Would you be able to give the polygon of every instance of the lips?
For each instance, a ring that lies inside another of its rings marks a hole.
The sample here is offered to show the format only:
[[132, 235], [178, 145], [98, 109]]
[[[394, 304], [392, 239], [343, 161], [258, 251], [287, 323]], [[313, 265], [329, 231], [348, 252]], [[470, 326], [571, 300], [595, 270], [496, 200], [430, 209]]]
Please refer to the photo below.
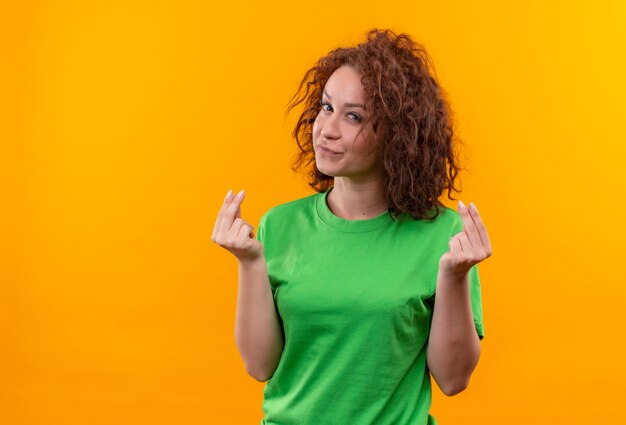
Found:
[[341, 153], [339, 152], [337, 152], [322, 145], [318, 145], [318, 146], [321, 150], [326, 151], [330, 153], [337, 154]]

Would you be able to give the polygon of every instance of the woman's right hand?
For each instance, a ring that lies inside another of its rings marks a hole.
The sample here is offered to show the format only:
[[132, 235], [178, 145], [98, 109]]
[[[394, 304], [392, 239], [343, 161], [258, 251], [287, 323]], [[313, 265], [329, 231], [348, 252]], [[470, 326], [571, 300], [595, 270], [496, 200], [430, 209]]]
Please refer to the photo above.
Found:
[[259, 259], [263, 254], [263, 245], [255, 238], [253, 226], [241, 218], [241, 211], [240, 206], [245, 196], [243, 189], [235, 196], [230, 189], [225, 198], [217, 218], [212, 235], [211, 240], [235, 255], [241, 261], [249, 261]]

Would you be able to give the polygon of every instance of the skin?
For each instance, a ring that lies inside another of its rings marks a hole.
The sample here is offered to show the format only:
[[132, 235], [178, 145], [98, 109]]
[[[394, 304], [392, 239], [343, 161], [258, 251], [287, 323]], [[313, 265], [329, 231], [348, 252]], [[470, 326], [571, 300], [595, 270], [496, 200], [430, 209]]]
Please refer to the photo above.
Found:
[[[351, 66], [345, 65], [336, 70], [329, 79], [324, 89], [322, 108], [315, 120], [313, 128], [313, 138], [317, 168], [323, 173], [334, 177], [334, 185], [327, 198], [329, 207], [335, 215], [350, 220], [374, 218], [388, 209], [383, 196], [382, 169], [375, 153], [378, 141], [365, 109], [353, 106], [346, 106], [346, 102], [364, 104], [364, 93], [360, 73]], [[427, 361], [430, 372], [443, 392], [450, 397], [466, 389], [480, 356], [480, 342], [473, 322], [468, 273], [471, 267], [489, 257], [492, 251], [486, 227], [472, 202], [469, 210], [460, 200], [458, 210], [463, 222], [463, 230], [449, 240], [449, 250], [440, 259], [437, 280], [437, 293], [427, 351]], [[326, 146], [340, 154], [325, 154], [320, 146]]]
[[474, 204], [470, 203], [469, 209], [459, 200], [459, 211], [463, 224], [463, 229], [449, 240], [449, 251], [443, 254], [439, 262], [439, 268], [436, 285], [436, 295], [427, 351], [427, 362], [430, 373], [444, 393], [449, 396], [455, 395], [468, 387], [471, 375], [477, 364], [480, 356], [480, 341], [474, 325], [470, 294], [469, 269], [492, 255], [492, 249], [486, 228]]
[[215, 222], [214, 228], [212, 233], [211, 240], [229, 251], [241, 262], [250, 262], [259, 259], [263, 254], [263, 245], [255, 238], [254, 231], [254, 227], [248, 222], [241, 217], [241, 205], [245, 197], [245, 193], [243, 189], [235, 195], [229, 190], [226, 195]]
[[[388, 208], [382, 193], [382, 170], [380, 161], [375, 154], [378, 141], [367, 111], [363, 108], [354, 106], [345, 106], [346, 102], [364, 105], [365, 94], [361, 81], [361, 74], [351, 66], [345, 65], [339, 68], [331, 75], [324, 88], [322, 108], [313, 125], [313, 142], [317, 167], [322, 173], [334, 177], [334, 185], [327, 197], [328, 206], [335, 215], [350, 220], [369, 219], [384, 213]], [[325, 153], [319, 146], [325, 146], [340, 154], [330, 155]]]
[[[323, 173], [334, 177], [334, 186], [328, 195], [329, 208], [338, 216], [351, 221], [373, 218], [385, 212], [388, 207], [384, 201], [381, 165], [375, 154], [378, 141], [365, 109], [345, 104], [350, 103], [364, 104], [364, 92], [360, 81], [361, 75], [352, 66], [342, 66], [333, 73], [325, 86], [322, 109], [316, 118], [313, 128], [313, 138], [317, 168]], [[427, 350], [427, 360], [429, 371], [443, 392], [449, 396], [457, 394], [466, 388], [480, 356], [480, 342], [474, 326], [469, 286], [468, 271], [475, 265], [492, 255], [492, 249], [486, 228], [473, 202], [469, 209], [459, 200], [458, 211], [463, 221], [463, 229], [449, 240], [449, 250], [440, 257], [434, 309]], [[263, 247], [254, 237], [253, 226], [241, 218], [241, 204], [245, 195], [242, 190], [236, 197], [229, 190], [214, 226], [212, 240], [238, 257], [243, 273], [263, 261]], [[270, 347], [282, 347], [278, 336], [277, 319], [258, 314], [249, 320], [253, 323], [261, 321], [266, 324], [262, 329], [269, 329], [252, 347], [271, 339]], [[258, 304], [259, 297], [264, 297], [267, 305], [264, 311], [274, 311], [268, 284], [262, 294], [248, 297], [250, 306]], [[261, 364], [276, 364], [280, 354], [279, 349], [267, 350], [270, 360], [263, 358]], [[337, 154], [324, 153], [320, 146], [326, 146]], [[259, 370], [274, 369], [266, 366], [258, 366]], [[254, 354], [259, 350], [250, 350]], [[265, 270], [260, 273], [265, 277]]]
[[229, 191], [218, 214], [212, 236], [213, 241], [236, 256], [238, 260], [238, 283], [235, 328], [235, 342], [249, 375], [261, 382], [268, 380], [276, 369], [284, 346], [284, 339], [273, 297], [262, 244], [254, 236], [253, 226], [241, 218], [241, 207], [245, 194], [243, 190], [236, 195]]

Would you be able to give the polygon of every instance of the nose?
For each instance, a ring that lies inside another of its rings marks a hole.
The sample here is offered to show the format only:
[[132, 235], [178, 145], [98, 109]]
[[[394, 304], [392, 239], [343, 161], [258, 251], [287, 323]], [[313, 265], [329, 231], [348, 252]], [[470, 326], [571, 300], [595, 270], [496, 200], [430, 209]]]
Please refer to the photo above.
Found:
[[323, 138], [330, 140], [335, 139], [339, 137], [339, 132], [333, 115], [325, 118], [322, 124], [320, 133]]

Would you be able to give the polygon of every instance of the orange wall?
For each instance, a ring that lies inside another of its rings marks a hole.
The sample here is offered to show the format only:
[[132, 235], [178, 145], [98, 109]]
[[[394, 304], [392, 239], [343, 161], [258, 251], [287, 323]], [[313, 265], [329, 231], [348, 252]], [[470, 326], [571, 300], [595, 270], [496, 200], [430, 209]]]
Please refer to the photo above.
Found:
[[234, 343], [237, 269], [235, 258], [209, 240], [225, 191], [246, 189], [242, 216], [253, 223], [271, 206], [313, 193], [288, 167], [296, 148], [289, 137], [296, 114], [284, 120], [284, 108], [305, 71], [319, 57], [340, 44], [357, 41], [373, 26], [408, 32], [428, 47], [444, 89], [448, 92], [467, 155], [461, 200], [476, 203], [488, 228], [495, 254], [481, 265], [485, 331], [481, 360], [466, 391], [449, 399], [435, 388], [432, 412], [442, 424], [550, 424], [624, 423], [623, 389], [626, 376], [624, 335], [626, 290], [623, 162], [626, 156], [625, 111], [626, 6], [619, 1], [571, 2], [373, 2], [281, 2], [109, 1], [2, 2], [0, 13], [3, 106], [0, 162], [3, 199], [0, 234], [0, 422], [4, 425], [57, 424], [259, 424], [263, 386], [247, 375]]

